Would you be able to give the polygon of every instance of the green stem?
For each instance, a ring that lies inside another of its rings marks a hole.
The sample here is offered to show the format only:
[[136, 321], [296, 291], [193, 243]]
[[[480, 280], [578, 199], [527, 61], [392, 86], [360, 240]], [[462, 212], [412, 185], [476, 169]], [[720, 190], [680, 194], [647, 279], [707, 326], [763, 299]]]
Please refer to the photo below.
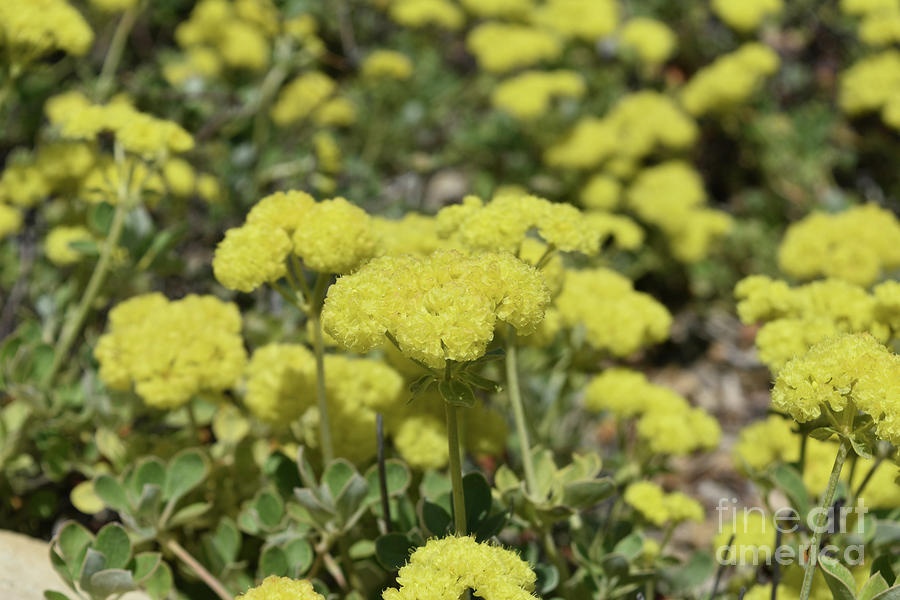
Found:
[[800, 600], [808, 600], [811, 590], [812, 582], [818, 560], [818, 548], [821, 537], [821, 530], [827, 518], [827, 513], [833, 502], [842, 467], [850, 449], [850, 444], [846, 439], [842, 439], [838, 450], [825, 494], [820, 507], [820, 512], [817, 516], [815, 527], [811, 541], [800, 594]]
[[317, 380], [316, 390], [322, 453], [325, 464], [329, 464], [334, 458], [334, 452], [327, 400], [324, 361], [325, 357], [324, 344], [321, 322], [321, 314], [325, 291], [330, 277], [326, 274], [319, 273], [317, 278], [316, 285], [312, 293], [310, 304], [309, 317], [313, 325], [314, 337], [314, 348], [316, 363]]
[[[854, 500], [860, 497], [862, 493], [886, 457], [885, 453], [879, 453], [873, 465], [867, 472], [853, 496]], [[850, 483], [852, 486], [852, 477]]]
[[[560, 578], [560, 583], [563, 585], [570, 579], [571, 573], [567, 562], [560, 552], [553, 537], [551, 529], [548, 528], [543, 531], [543, 542], [544, 548], [550, 560], [557, 570]], [[565, 598], [568, 595], [562, 590], [560, 591]]]
[[539, 493], [536, 474], [531, 453], [531, 448], [522, 399], [520, 391], [517, 364], [516, 331], [512, 325], [508, 325], [507, 329], [505, 358], [506, 374], [509, 397], [512, 407], [521, 450], [523, 466], [528, 493], [535, 499]]
[[361, 594], [365, 594], [365, 588], [357, 572], [349, 551], [350, 545], [348, 535], [341, 535], [338, 540], [339, 550], [349, 584], [355, 590]]
[[121, 18], [116, 28], [101, 69], [96, 90], [96, 97], [98, 102], [104, 101], [111, 90], [115, 75], [121, 60], [128, 37], [136, 21], [139, 11], [139, 4], [127, 9]]
[[799, 472], [801, 476], [803, 475], [805, 468], [807, 450], [807, 446], [808, 436], [801, 432], [800, 436], [801, 438], [801, 443], [799, 461]]
[[102, 247], [99, 259], [73, 315], [64, 325], [59, 339], [54, 350], [54, 359], [50, 369], [44, 377], [42, 382], [45, 387], [49, 387], [53, 382], [69, 352], [105, 280], [111, 265], [113, 252], [117, 248], [122, 232], [126, 215], [130, 204], [128, 197], [128, 188], [129, 182], [121, 183], [115, 210], [109, 232]]
[[457, 416], [458, 407], [445, 401], [445, 407], [447, 426], [447, 432], [449, 448], [449, 464], [452, 487], [453, 508], [455, 533], [460, 536], [467, 535], [466, 510], [462, 482], [462, 476], [461, 457]]
[[225, 586], [214, 576], [197, 560], [175, 540], [170, 538], [164, 544], [169, 550], [190, 567], [199, 578], [222, 600], [233, 600], [233, 596]]

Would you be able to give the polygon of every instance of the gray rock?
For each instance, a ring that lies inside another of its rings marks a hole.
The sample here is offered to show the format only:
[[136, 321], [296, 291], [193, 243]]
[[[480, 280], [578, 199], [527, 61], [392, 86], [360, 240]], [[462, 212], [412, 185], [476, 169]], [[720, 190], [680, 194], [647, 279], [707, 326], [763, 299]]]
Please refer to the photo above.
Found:
[[[51, 590], [65, 593], [71, 597], [75, 597], [52, 567], [49, 556], [49, 548], [47, 543], [18, 533], [0, 530], [0, 597], [4, 600], [43, 600], [43, 590]], [[141, 592], [132, 592], [122, 596], [121, 600], [149, 600], [149, 596]]]

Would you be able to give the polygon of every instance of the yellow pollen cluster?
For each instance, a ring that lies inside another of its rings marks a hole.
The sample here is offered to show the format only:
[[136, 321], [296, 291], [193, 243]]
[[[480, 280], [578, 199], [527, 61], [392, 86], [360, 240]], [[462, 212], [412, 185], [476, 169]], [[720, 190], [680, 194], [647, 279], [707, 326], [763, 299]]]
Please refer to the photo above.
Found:
[[590, 42], [610, 34], [617, 28], [620, 10], [618, 3], [614, 0], [548, 0], [533, 11], [531, 18], [533, 24], [549, 28], [564, 36], [579, 38]]
[[745, 43], [736, 51], [719, 57], [711, 64], [697, 72], [688, 82], [681, 91], [681, 103], [690, 114], [697, 116], [716, 111], [723, 111], [747, 101], [766, 79], [777, 71], [780, 63], [778, 55], [769, 47], [757, 42]]
[[687, 163], [680, 161], [670, 161], [641, 171], [627, 191], [626, 197], [629, 207], [645, 222], [656, 226], [664, 233], [676, 258], [684, 262], [695, 262], [707, 256], [713, 243], [732, 229], [732, 219], [726, 213], [706, 207], [706, 195], [700, 174]]
[[582, 77], [576, 72], [567, 70], [556, 71], [527, 71], [505, 80], [494, 89], [491, 98], [494, 107], [508, 112], [518, 119], [536, 119], [547, 113], [554, 98], [581, 98], [587, 91]]
[[620, 41], [623, 46], [634, 51], [640, 61], [649, 65], [658, 65], [666, 61], [674, 52], [676, 45], [676, 37], [673, 31], [664, 23], [655, 19], [644, 17], [634, 17], [626, 22], [619, 34]]
[[635, 163], [655, 150], [661, 148], [676, 150], [687, 148], [694, 143], [698, 132], [696, 124], [667, 96], [651, 91], [641, 91], [622, 98], [604, 118], [588, 117], [581, 118], [573, 129], [563, 141], [551, 146], [545, 151], [544, 160], [549, 166], [582, 169], [592, 168], [613, 159]]
[[194, 8], [189, 19], [176, 27], [175, 36], [178, 45], [189, 51], [204, 50], [207, 63], [206, 71], [209, 76], [217, 76], [224, 65], [230, 68], [260, 71], [268, 66], [270, 61], [270, 38], [276, 34], [280, 28], [277, 8], [268, 0], [201, 0]]
[[811, 279], [822, 276], [838, 278], [864, 286], [870, 285], [879, 279], [883, 273], [900, 267], [900, 220], [890, 211], [873, 204], [865, 204], [834, 214], [814, 213], [788, 227], [779, 249], [778, 257], [780, 270], [798, 279]]
[[445, 360], [470, 361], [482, 356], [491, 340], [498, 320], [508, 323], [527, 334], [538, 325], [550, 300], [549, 293], [539, 272], [509, 254], [484, 253], [472, 256], [456, 251], [439, 251], [427, 257], [404, 256], [375, 258], [351, 275], [341, 277], [329, 289], [322, 316], [325, 330], [342, 346], [352, 351], [362, 353], [383, 345], [385, 333], [393, 336], [403, 353], [432, 367], [443, 368]]
[[11, 64], [20, 68], [54, 50], [60, 50], [76, 56], [84, 56], [93, 44], [94, 34], [90, 27], [79, 12], [65, 0], [4, 0], [0, 5], [0, 48], [4, 48]]
[[640, 481], [627, 486], [624, 495], [625, 502], [638, 511], [643, 517], [656, 526], [661, 526], [667, 523], [677, 523], [689, 520], [698, 522], [702, 522], [705, 513], [699, 502], [680, 492], [665, 493], [657, 484], [647, 481]]
[[777, 15], [783, 11], [783, 0], [712, 0], [712, 10], [720, 19], [734, 29], [741, 32], [749, 32], [757, 29], [766, 18]]
[[806, 353], [790, 361], [778, 374], [772, 394], [772, 407], [788, 414], [800, 422], [806, 422], [819, 417], [825, 404], [834, 412], [859, 409], [873, 418], [877, 435], [896, 444], [900, 438], [900, 358], [867, 334], [846, 334], [829, 338], [815, 345]]
[[94, 353], [100, 364], [99, 377], [112, 389], [126, 391], [133, 388], [148, 406], [164, 409], [178, 408], [197, 394], [206, 391], [220, 391], [234, 387], [247, 359], [240, 334], [241, 318], [236, 306], [211, 296], [190, 295], [180, 300], [170, 301], [160, 294], [153, 293], [134, 297], [118, 305], [110, 311], [108, 330], [99, 340]]
[[396, 51], [381, 49], [373, 52], [364, 60], [361, 66], [361, 73], [363, 77], [374, 80], [389, 79], [404, 80], [410, 78], [413, 72], [413, 65], [411, 60], [404, 54]]
[[259, 585], [238, 596], [236, 600], [325, 600], [324, 596], [315, 591], [312, 584], [307, 580], [295, 580], [285, 577], [270, 575]]
[[372, 221], [376, 236], [378, 240], [377, 249], [378, 254], [386, 256], [408, 254], [427, 255], [439, 249], [450, 247], [450, 241], [439, 236], [436, 218], [411, 212], [406, 214], [400, 219], [389, 219], [378, 216], [373, 216]]
[[565, 325], [570, 328], [581, 325], [586, 329], [586, 341], [596, 349], [621, 357], [627, 356], [646, 346], [661, 342], [668, 338], [672, 318], [665, 307], [647, 294], [635, 291], [629, 279], [609, 269], [599, 268], [590, 270], [568, 271], [562, 291], [555, 301]]
[[467, 38], [466, 43], [468, 49], [476, 58], [481, 69], [494, 73], [504, 73], [512, 70], [529, 67], [545, 61], [556, 59], [562, 53], [562, 45], [558, 37], [546, 30], [519, 24], [492, 22], [485, 22], [472, 29]]
[[530, 14], [534, 7], [534, 0], [462, 0], [460, 2], [469, 13], [475, 16], [483, 18], [519, 18], [524, 17]]
[[895, 128], [900, 128], [900, 52], [892, 49], [860, 59], [841, 74], [840, 80], [839, 103], [843, 111], [851, 116], [873, 111], [881, 111], [882, 119], [889, 125]]
[[622, 184], [615, 178], [607, 174], [601, 173], [592, 176], [587, 182], [581, 190], [579, 197], [580, 202], [585, 208], [603, 211], [611, 210], [617, 207], [620, 201], [622, 194]]
[[451, 30], [457, 30], [464, 24], [465, 16], [456, 4], [448, 0], [392, 0], [389, 12], [391, 18], [400, 25], [415, 28], [430, 26]]
[[337, 84], [328, 76], [318, 71], [309, 71], [300, 75], [284, 86], [270, 112], [274, 122], [281, 125], [286, 125], [301, 122], [311, 117], [318, 124], [335, 124], [335, 112], [347, 111], [348, 107], [352, 113], [349, 123], [355, 120], [355, 109], [343, 98], [331, 98], [337, 89]]
[[486, 543], [478, 543], [472, 536], [433, 538], [413, 552], [407, 564], [399, 570], [397, 578], [399, 588], [387, 588], [382, 595], [383, 600], [443, 600], [460, 597], [467, 589], [472, 589], [475, 595], [486, 600], [528, 600], [536, 598], [533, 594], [536, 576], [532, 568], [513, 551]]
[[485, 205], [478, 197], [470, 196], [465, 198], [462, 205], [454, 205], [441, 210], [436, 217], [441, 235], [457, 240], [464, 247], [476, 250], [517, 253], [530, 230], [534, 229], [545, 242], [564, 252], [577, 252], [592, 256], [599, 252], [601, 240], [600, 232], [585, 222], [582, 213], [571, 204], [553, 203], [535, 196], [517, 195], [497, 196]]
[[217, 248], [213, 261], [213, 270], [218, 281], [227, 288], [247, 292], [252, 291], [264, 283], [277, 281], [286, 274], [286, 260], [292, 252], [302, 258], [306, 266], [321, 273], [342, 273], [351, 271], [375, 253], [375, 241], [371, 218], [361, 209], [341, 198], [317, 202], [303, 191], [277, 192], [264, 198], [252, 208], [243, 226], [228, 230]]

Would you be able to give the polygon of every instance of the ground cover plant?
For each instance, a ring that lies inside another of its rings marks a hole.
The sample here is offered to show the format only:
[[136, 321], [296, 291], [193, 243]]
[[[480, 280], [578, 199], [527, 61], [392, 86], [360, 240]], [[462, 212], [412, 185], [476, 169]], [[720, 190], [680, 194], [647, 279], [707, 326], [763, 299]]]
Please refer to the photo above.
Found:
[[68, 591], [44, 591], [47, 600], [101, 600], [138, 590], [155, 600], [508, 599], [613, 599], [896, 600], [900, 539], [900, 356], [900, 177], [892, 162], [900, 157], [900, 0], [126, 0], [0, 0], [0, 528], [47, 540], [49, 560]]

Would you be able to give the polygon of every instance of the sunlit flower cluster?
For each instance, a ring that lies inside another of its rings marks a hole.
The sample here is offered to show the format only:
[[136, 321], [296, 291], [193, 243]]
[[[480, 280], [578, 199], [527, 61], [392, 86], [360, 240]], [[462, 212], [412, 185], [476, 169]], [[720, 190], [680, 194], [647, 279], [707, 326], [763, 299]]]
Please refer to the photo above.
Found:
[[413, 66], [411, 60], [405, 54], [391, 50], [381, 49], [373, 52], [366, 57], [361, 66], [361, 73], [363, 77], [374, 80], [389, 79], [404, 80], [409, 78], [413, 72]]
[[799, 279], [812, 279], [820, 276], [837, 278], [865, 286], [873, 284], [885, 273], [900, 267], [900, 220], [890, 211], [873, 204], [866, 204], [832, 214], [816, 212], [788, 227], [778, 251], [779, 268], [787, 274]]
[[455, 251], [439, 251], [427, 257], [404, 256], [375, 258], [351, 275], [341, 277], [329, 289], [323, 312], [323, 324], [327, 332], [343, 347], [356, 352], [365, 352], [382, 345], [386, 334], [390, 334], [405, 354], [432, 367], [442, 368], [447, 360], [470, 361], [482, 356], [492, 338], [497, 320], [508, 323], [525, 333], [532, 331], [542, 319], [550, 298], [542, 277], [535, 269], [508, 254], [483, 253], [471, 256]]
[[554, 98], [581, 98], [585, 93], [586, 89], [583, 79], [577, 72], [565, 70], [555, 71], [527, 71], [505, 80], [498, 85], [492, 93], [492, 104], [497, 108], [504, 110], [519, 119], [536, 119], [547, 113]]
[[782, 0], [713, 0], [711, 5], [714, 13], [724, 22], [737, 31], [748, 32], [757, 29], [766, 18], [780, 14], [784, 8]]
[[691, 115], [702, 115], [710, 112], [727, 110], [747, 101], [760, 88], [767, 78], [776, 72], [780, 63], [778, 55], [769, 47], [757, 42], [751, 42], [745, 44], [734, 52], [720, 56], [711, 64], [697, 72], [688, 82], [681, 91], [681, 103]]
[[611, 33], [617, 28], [620, 9], [616, 0], [547, 0], [533, 11], [531, 19], [533, 23], [550, 29], [564, 36], [578, 38], [587, 41], [593, 41]]
[[473, 536], [432, 539], [412, 553], [407, 564], [399, 570], [397, 577], [398, 588], [388, 588], [382, 593], [383, 600], [442, 600], [459, 597], [468, 589], [472, 589], [475, 595], [486, 600], [527, 600], [535, 598], [533, 594], [536, 576], [531, 567], [514, 552], [492, 544], [476, 542]]
[[558, 37], [545, 29], [510, 23], [486, 22], [472, 29], [467, 38], [467, 48], [476, 58], [480, 67], [488, 72], [503, 73], [516, 69], [534, 66], [539, 63], [557, 58], [562, 53], [562, 44]]
[[124, 391], [132, 389], [150, 406], [165, 409], [178, 408], [199, 393], [220, 391], [232, 388], [237, 383], [246, 360], [246, 354], [241, 337], [241, 318], [236, 305], [223, 302], [214, 297], [190, 295], [180, 300], [170, 301], [159, 292], [133, 297], [110, 310], [108, 330], [99, 340], [94, 353], [100, 364], [99, 377], [112, 389]]
[[670, 523], [674, 524], [688, 520], [700, 522], [704, 517], [704, 511], [699, 502], [680, 492], [667, 493], [658, 485], [649, 481], [641, 481], [630, 484], [626, 489], [624, 495], [625, 502], [635, 509], [648, 521], [658, 527]]
[[677, 41], [674, 32], [662, 21], [646, 17], [635, 17], [625, 22], [619, 34], [620, 43], [634, 52], [640, 61], [648, 65], [658, 65], [666, 61], [675, 50]]
[[281, 125], [295, 124], [310, 119], [319, 126], [343, 126], [352, 124], [356, 118], [356, 107], [347, 99], [341, 96], [335, 96], [337, 85], [335, 81], [327, 75], [319, 71], [308, 71], [295, 78], [284, 86], [270, 112], [274, 122]]
[[11, 64], [21, 68], [53, 51], [58, 50], [77, 56], [85, 55], [92, 46], [94, 38], [93, 32], [79, 11], [65, 0], [6, 0], [0, 4], [0, 48], [3, 48]]
[[450, 30], [459, 29], [464, 24], [465, 16], [458, 6], [449, 0], [393, 0], [390, 4], [389, 14], [394, 21], [405, 26], [414, 28], [432, 26]]
[[840, 82], [839, 103], [843, 111], [852, 116], [875, 111], [879, 111], [884, 122], [896, 129], [900, 128], [900, 52], [892, 49], [862, 58], [845, 70], [841, 75]]
[[238, 596], [236, 600], [325, 600], [323, 596], [316, 591], [308, 580], [295, 580], [285, 577], [270, 575], [259, 585]]

